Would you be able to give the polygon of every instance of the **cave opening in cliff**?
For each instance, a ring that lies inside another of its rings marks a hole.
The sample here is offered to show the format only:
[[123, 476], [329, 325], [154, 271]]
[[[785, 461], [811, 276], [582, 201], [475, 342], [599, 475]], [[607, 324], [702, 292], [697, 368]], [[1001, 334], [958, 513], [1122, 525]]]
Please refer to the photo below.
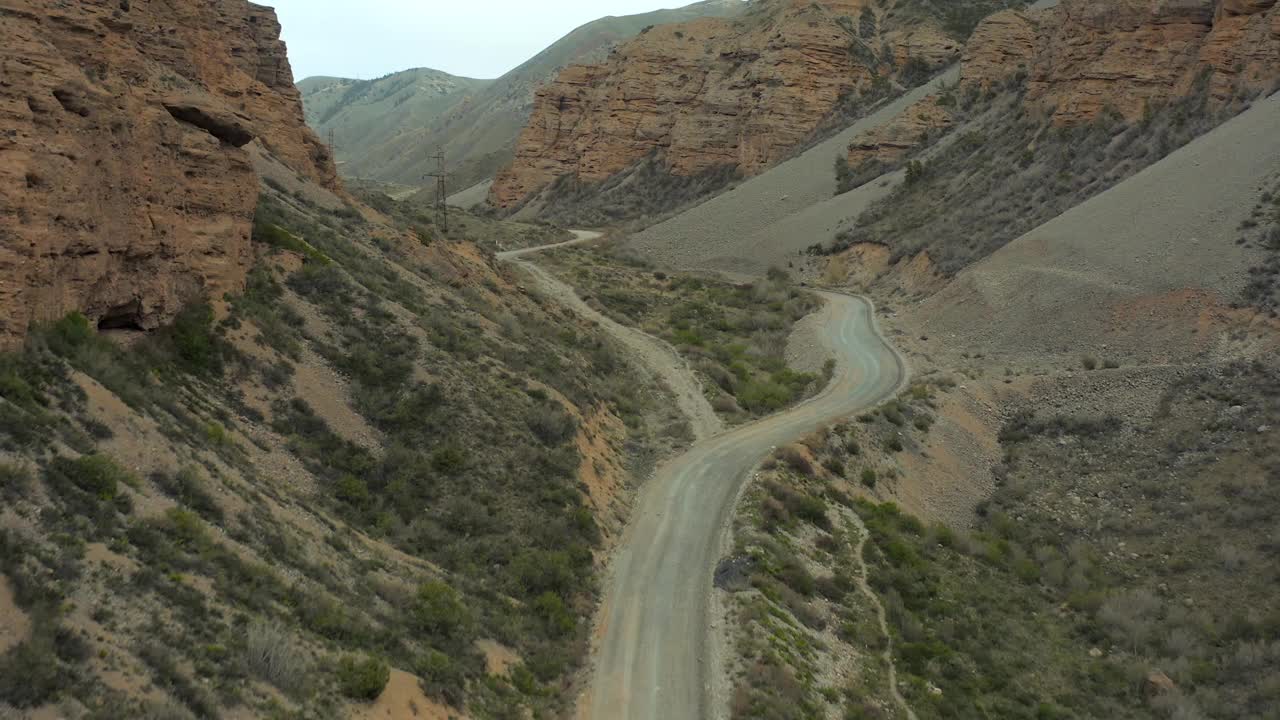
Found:
[[97, 327], [100, 332], [111, 331], [143, 331], [144, 329], [141, 324], [141, 307], [139, 301], [135, 300], [123, 305], [117, 306], [108, 311], [98, 320]]

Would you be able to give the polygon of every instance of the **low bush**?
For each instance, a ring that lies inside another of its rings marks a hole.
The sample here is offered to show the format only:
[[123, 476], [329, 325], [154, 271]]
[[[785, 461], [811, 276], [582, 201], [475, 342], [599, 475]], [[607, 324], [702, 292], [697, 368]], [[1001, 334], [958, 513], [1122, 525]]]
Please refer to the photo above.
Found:
[[165, 493], [182, 505], [194, 511], [204, 518], [212, 522], [221, 523], [224, 518], [223, 512], [212, 495], [206, 488], [205, 480], [201, 477], [199, 469], [188, 465], [175, 473], [157, 472], [149, 476], [149, 480]]
[[448, 641], [467, 631], [473, 622], [470, 612], [456, 592], [443, 582], [432, 581], [423, 584], [419, 589], [415, 598], [412, 615], [415, 626], [430, 639], [438, 641]]
[[345, 656], [340, 660], [336, 672], [339, 689], [343, 695], [358, 700], [371, 701], [377, 699], [382, 693], [390, 679], [390, 669], [386, 662], [378, 658], [370, 657]]
[[31, 473], [26, 469], [18, 466], [0, 463], [0, 498], [7, 503], [11, 504], [26, 496], [30, 490], [32, 483]]
[[70, 688], [74, 678], [70, 671], [61, 667], [51, 638], [46, 635], [21, 642], [0, 657], [0, 701], [20, 709], [36, 707], [48, 704], [57, 699], [60, 693]]

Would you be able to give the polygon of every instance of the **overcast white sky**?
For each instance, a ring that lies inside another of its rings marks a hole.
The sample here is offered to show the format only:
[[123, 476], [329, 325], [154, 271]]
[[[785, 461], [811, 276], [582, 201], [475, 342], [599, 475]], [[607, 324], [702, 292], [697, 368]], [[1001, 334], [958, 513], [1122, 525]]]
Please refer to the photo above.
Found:
[[688, 0], [256, 0], [277, 8], [296, 80], [317, 74], [368, 79], [413, 67], [428, 67], [467, 77], [496, 78], [515, 67], [578, 26], [606, 15], [626, 15], [688, 4]]

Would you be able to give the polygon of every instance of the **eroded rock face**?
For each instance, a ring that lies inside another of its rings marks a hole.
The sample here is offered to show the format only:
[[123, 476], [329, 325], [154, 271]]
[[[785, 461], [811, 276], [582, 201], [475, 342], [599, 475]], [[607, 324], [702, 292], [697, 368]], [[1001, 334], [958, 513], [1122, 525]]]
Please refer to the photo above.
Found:
[[1026, 72], [1027, 103], [1030, 109], [1051, 113], [1056, 124], [1071, 125], [1092, 121], [1110, 108], [1130, 121], [1139, 120], [1149, 107], [1189, 95], [1204, 72], [1209, 74], [1209, 93], [1220, 101], [1240, 91], [1251, 92], [1272, 90], [1280, 77], [1280, 11], [1275, 0], [1064, 0], [1058, 7], [1034, 13], [1002, 12], [982, 22], [964, 53], [963, 85], [985, 89], [1023, 68]]
[[18, 344], [31, 321], [57, 318], [74, 309], [108, 325], [152, 328], [168, 320], [188, 301], [242, 288], [250, 260], [249, 237], [259, 184], [244, 145], [256, 141], [300, 175], [336, 189], [336, 174], [327, 150], [307, 129], [274, 12], [241, 0], [84, 0], [74, 3], [49, 3], [38, 0], [0, 0], [0, 346]]
[[1017, 11], [1004, 11], [991, 16], [979, 24], [963, 51], [961, 75], [961, 87], [966, 89], [973, 88], [984, 91], [1014, 75], [1028, 72], [1036, 55], [1037, 25], [1027, 14]]
[[[898, 72], [912, 56], [932, 66], [956, 59], [960, 45], [937, 30], [883, 27], [884, 8], [879, 0], [767, 0], [736, 20], [708, 19], [653, 28], [622, 47], [603, 64], [570, 67], [538, 93], [532, 116], [518, 143], [514, 164], [496, 178], [489, 201], [500, 208], [512, 208], [565, 175], [589, 183], [603, 180], [658, 152], [672, 174], [689, 177], [728, 166], [748, 176], [775, 164], [812, 133], [846, 94], [869, 90], [876, 78]], [[878, 21], [861, 23], [867, 12]]]
[[950, 109], [939, 103], [940, 96], [932, 95], [911, 106], [891, 121], [857, 137], [850, 145], [848, 159], [850, 167], [856, 169], [870, 162], [891, 163], [897, 161], [913, 149], [922, 144], [930, 133], [950, 127], [955, 119]]

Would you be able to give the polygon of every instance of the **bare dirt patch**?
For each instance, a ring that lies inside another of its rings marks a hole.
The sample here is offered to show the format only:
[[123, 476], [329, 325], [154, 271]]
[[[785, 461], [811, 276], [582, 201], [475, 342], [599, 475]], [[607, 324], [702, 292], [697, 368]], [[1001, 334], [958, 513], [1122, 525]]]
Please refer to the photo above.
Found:
[[575, 440], [581, 459], [578, 478], [587, 486], [589, 502], [605, 536], [605, 546], [612, 545], [612, 540], [621, 529], [625, 521], [626, 511], [617, 505], [626, 492], [625, 485], [627, 474], [617, 445], [625, 435], [625, 429], [620, 420], [603, 408], [598, 408], [582, 419]]
[[354, 720], [445, 720], [464, 719], [465, 715], [432, 700], [425, 695], [416, 676], [396, 669], [391, 669], [390, 679], [381, 695], [372, 705], [360, 708], [353, 708], [350, 717]]
[[512, 667], [519, 665], [522, 661], [518, 654], [512, 649], [496, 641], [484, 639], [476, 642], [478, 649], [484, 654], [487, 672], [491, 675], [503, 677], [508, 677]]

